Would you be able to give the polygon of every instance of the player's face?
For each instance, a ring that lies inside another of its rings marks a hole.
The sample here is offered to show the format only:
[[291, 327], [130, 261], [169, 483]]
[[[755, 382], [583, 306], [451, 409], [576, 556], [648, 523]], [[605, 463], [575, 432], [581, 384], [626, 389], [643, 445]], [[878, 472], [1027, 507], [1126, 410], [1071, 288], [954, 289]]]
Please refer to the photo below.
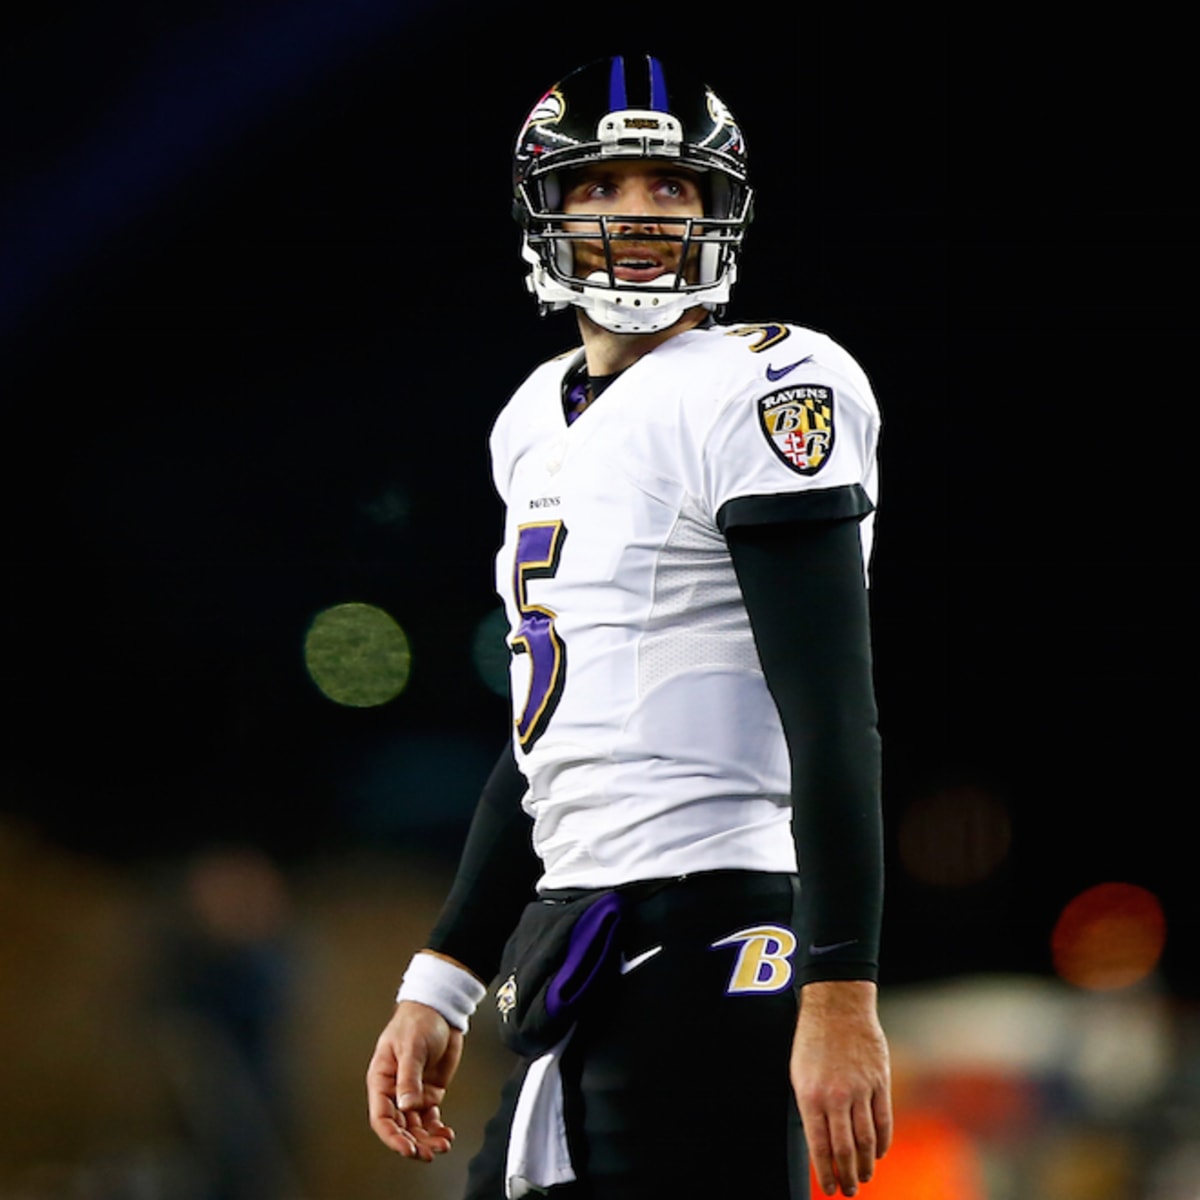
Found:
[[[568, 174], [564, 182], [563, 212], [571, 214], [608, 216], [612, 250], [614, 273], [617, 281], [648, 283], [667, 273], [680, 273], [681, 241], [659, 240], [655, 235], [683, 238], [686, 228], [685, 219], [703, 216], [702, 194], [698, 177], [691, 171], [665, 161], [633, 160], [589, 165]], [[575, 275], [585, 277], [594, 271], [608, 270], [602, 239], [574, 241]], [[567, 222], [566, 231], [600, 234], [597, 222]], [[692, 278], [697, 248], [692, 247], [683, 274]]]

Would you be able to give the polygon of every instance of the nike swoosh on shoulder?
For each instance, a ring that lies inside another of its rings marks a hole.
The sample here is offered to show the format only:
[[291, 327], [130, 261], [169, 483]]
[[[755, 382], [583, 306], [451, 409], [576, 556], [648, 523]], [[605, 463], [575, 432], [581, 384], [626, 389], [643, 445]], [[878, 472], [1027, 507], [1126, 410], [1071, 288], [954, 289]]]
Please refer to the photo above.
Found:
[[776, 369], [769, 365], [766, 367], [766, 375], [769, 381], [775, 382], [781, 379], [799, 366], [811, 361], [812, 355], [808, 355], [800, 360], [782, 368]]
[[655, 956], [665, 948], [661, 944], [632, 957], [627, 959], [623, 952], [620, 956], [619, 967], [619, 974], [625, 975]]

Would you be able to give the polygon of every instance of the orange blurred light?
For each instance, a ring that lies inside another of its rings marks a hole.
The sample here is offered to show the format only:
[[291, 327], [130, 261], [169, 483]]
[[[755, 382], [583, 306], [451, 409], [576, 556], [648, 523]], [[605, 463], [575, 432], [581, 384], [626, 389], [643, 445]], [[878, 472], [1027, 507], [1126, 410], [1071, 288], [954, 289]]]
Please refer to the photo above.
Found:
[[1157, 897], [1146, 889], [1126, 883], [1104, 883], [1084, 891], [1067, 905], [1057, 921], [1052, 937], [1052, 951], [1055, 968], [1060, 977], [1075, 986], [1091, 990], [1113, 990], [1129, 986], [1147, 977], [1158, 963], [1166, 940], [1166, 919]]

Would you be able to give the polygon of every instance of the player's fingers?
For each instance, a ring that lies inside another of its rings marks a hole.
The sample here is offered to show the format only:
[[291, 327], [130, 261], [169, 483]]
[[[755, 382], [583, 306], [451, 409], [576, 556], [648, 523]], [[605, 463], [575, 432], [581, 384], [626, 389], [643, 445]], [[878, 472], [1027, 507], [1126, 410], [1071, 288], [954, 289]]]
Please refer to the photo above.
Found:
[[439, 1111], [435, 1105], [427, 1109], [404, 1111], [398, 1114], [408, 1133], [413, 1139], [419, 1150], [428, 1151], [430, 1156], [447, 1153], [450, 1149], [455, 1135], [453, 1130], [442, 1122]]
[[402, 1075], [409, 1095], [416, 1095], [415, 1110], [419, 1110], [421, 1101], [420, 1066], [410, 1061], [405, 1069], [397, 1064], [397, 1056], [389, 1045], [382, 1042], [369, 1063], [366, 1079], [368, 1098], [369, 1120], [372, 1129], [384, 1144], [404, 1157], [431, 1161], [435, 1153], [443, 1153], [450, 1145], [440, 1129], [431, 1138], [426, 1132], [417, 1111], [410, 1111], [400, 1100]]
[[832, 1146], [827, 1123], [823, 1115], [818, 1113], [803, 1120], [811, 1165], [818, 1184], [824, 1194], [831, 1196], [835, 1194], [837, 1187], [837, 1178], [834, 1162]]
[[873, 1108], [868, 1102], [855, 1105], [852, 1115], [853, 1136], [856, 1153], [855, 1163], [857, 1180], [864, 1183], [870, 1180], [874, 1173], [878, 1142]]
[[829, 1134], [832, 1147], [833, 1162], [843, 1194], [850, 1197], [856, 1194], [861, 1178], [858, 1167], [859, 1162], [854, 1123], [849, 1108], [839, 1107], [829, 1113]]
[[402, 1112], [424, 1109], [428, 1101], [425, 1095], [425, 1073], [426, 1047], [417, 1039], [412, 1044], [397, 1048], [384, 1044], [376, 1052], [367, 1071], [367, 1088], [392, 1099]]
[[428, 1108], [396, 1108], [396, 1121], [410, 1139], [416, 1151], [416, 1156], [425, 1161], [431, 1161], [433, 1156], [447, 1153], [451, 1149], [455, 1135], [453, 1130], [441, 1120], [439, 1111], [435, 1105]]
[[370, 1123], [372, 1129], [383, 1144], [406, 1158], [419, 1156], [419, 1147], [416, 1137], [407, 1129], [404, 1114], [397, 1112], [394, 1106], [385, 1102], [372, 1104]]
[[420, 1110], [425, 1103], [424, 1086], [422, 1074], [423, 1064], [411, 1056], [398, 1066], [395, 1078], [395, 1095], [397, 1107], [403, 1110]]
[[382, 1140], [404, 1158], [432, 1161], [432, 1154], [427, 1152], [423, 1156], [421, 1147], [416, 1138], [406, 1130], [397, 1126], [395, 1132], [391, 1137]]
[[885, 1156], [891, 1145], [893, 1134], [893, 1115], [890, 1091], [886, 1086], [872, 1096], [872, 1108], [876, 1134], [876, 1157], [881, 1158]]
[[366, 1077], [368, 1101], [369, 1121], [372, 1128], [383, 1141], [394, 1149], [401, 1149], [400, 1142], [404, 1133], [403, 1122], [398, 1119], [394, 1090], [394, 1067], [386, 1061], [386, 1055], [377, 1051], [370, 1062]]
[[404, 1157], [428, 1163], [433, 1161], [434, 1157], [449, 1152], [452, 1143], [449, 1137], [429, 1129], [423, 1124], [421, 1114], [410, 1111], [399, 1111], [396, 1116], [394, 1137], [388, 1143]]
[[433, 1136], [445, 1139], [452, 1142], [455, 1137], [455, 1131], [443, 1122], [439, 1107], [435, 1106], [431, 1107], [425, 1112], [423, 1120], [424, 1128]]

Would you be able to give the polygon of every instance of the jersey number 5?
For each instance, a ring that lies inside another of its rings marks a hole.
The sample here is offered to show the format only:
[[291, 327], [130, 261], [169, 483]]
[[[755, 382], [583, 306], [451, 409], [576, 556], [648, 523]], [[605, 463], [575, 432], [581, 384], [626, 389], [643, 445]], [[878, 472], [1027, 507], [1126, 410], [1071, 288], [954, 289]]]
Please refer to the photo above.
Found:
[[511, 642], [512, 653], [527, 653], [530, 657], [529, 687], [524, 705], [515, 718], [518, 741], [523, 750], [529, 751], [544, 731], [560, 699], [566, 673], [566, 648], [554, 627], [555, 613], [547, 607], [529, 603], [526, 586], [530, 580], [554, 577], [567, 530], [561, 521], [527, 524], [519, 527], [513, 574], [513, 588], [521, 620]]

